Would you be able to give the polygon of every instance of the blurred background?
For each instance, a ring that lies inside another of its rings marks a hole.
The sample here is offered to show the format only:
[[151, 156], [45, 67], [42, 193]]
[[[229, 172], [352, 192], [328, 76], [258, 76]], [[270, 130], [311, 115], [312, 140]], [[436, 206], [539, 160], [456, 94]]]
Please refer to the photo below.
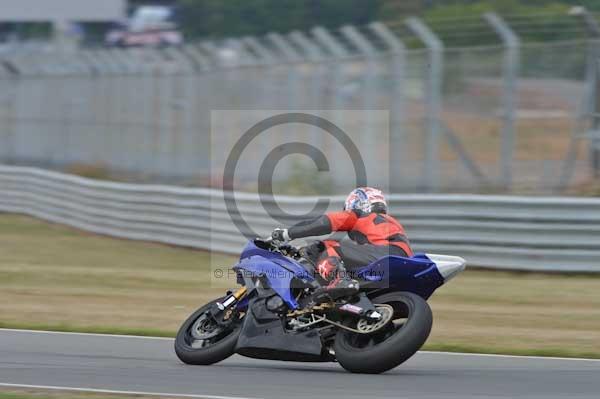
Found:
[[[223, 167], [212, 159], [216, 152], [228, 152], [238, 133], [220, 134], [218, 146], [211, 142], [210, 111], [222, 109], [289, 110], [389, 110], [389, 125], [369, 123], [350, 129], [366, 160], [394, 165], [389, 183], [394, 192], [460, 192], [550, 194], [597, 194], [600, 156], [597, 122], [599, 28], [595, 12], [600, 11], [600, 4], [593, 1], [401, 1], [397, 0], [243, 1], [174, 0], [170, 1], [107, 0], [103, 2], [58, 0], [51, 2], [4, 0], [0, 32], [0, 161], [7, 164], [39, 166], [126, 181], [167, 182], [182, 185], [219, 187]], [[311, 187], [293, 188], [299, 177], [316, 178], [315, 166], [305, 159], [283, 159], [277, 176], [280, 192], [320, 193]], [[334, 193], [345, 192], [352, 179], [344, 170], [332, 171], [325, 185]], [[280, 134], [305, 141], [312, 137], [307, 129], [297, 127]], [[246, 170], [256, 170], [270, 148], [254, 149], [258, 154]], [[241, 173], [237, 185], [252, 191], [256, 179]], [[321, 148], [333, 149], [331, 139], [324, 136], [310, 139]], [[368, 151], [369, 143], [386, 142], [388, 151]], [[382, 185], [372, 173], [372, 183]]]
[[[0, 327], [172, 336], [181, 321], [196, 307], [224, 292], [211, 278], [210, 269], [232, 266], [249, 232], [234, 225], [241, 217], [260, 235], [298, 220], [323, 196], [337, 209], [354, 185], [354, 171], [338, 167], [345, 154], [332, 138], [300, 123], [277, 127], [248, 148], [233, 181], [223, 181], [224, 165], [232, 146], [260, 115], [314, 111], [344, 127], [365, 159], [369, 183], [389, 191], [390, 210], [405, 226], [415, 250], [466, 257], [470, 269], [432, 297], [435, 324], [427, 349], [539, 355], [600, 357], [600, 113], [600, 2], [595, 0], [302, 0], [101, 0], [0, 0], [0, 213]], [[311, 144], [322, 150], [333, 168], [321, 173], [307, 156], [287, 156], [278, 163], [274, 185], [277, 203], [290, 214], [264, 211], [274, 198], [259, 198], [256, 174], [268, 153], [278, 144], [295, 141]], [[232, 213], [226, 206], [229, 190], [234, 188], [239, 210]]]

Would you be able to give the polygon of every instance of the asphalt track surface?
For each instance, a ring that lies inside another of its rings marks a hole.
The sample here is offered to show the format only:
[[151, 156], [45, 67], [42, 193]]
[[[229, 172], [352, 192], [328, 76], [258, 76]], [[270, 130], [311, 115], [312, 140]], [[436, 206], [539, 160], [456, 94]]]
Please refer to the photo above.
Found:
[[382, 375], [364, 375], [350, 374], [334, 363], [299, 363], [256, 360], [235, 356], [214, 366], [187, 366], [180, 363], [173, 352], [172, 339], [85, 334], [55, 333], [0, 329], [0, 387], [23, 386], [145, 393], [203, 398], [459, 398], [600, 398], [600, 361], [420, 352], [404, 364]]

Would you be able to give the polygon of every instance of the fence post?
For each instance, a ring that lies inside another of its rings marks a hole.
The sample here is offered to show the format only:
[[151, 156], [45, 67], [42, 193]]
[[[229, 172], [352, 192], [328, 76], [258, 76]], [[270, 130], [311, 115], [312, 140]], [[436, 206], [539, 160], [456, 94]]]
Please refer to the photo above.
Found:
[[207, 58], [198, 48], [193, 45], [185, 45], [183, 49], [184, 54], [189, 58], [195, 70], [195, 72], [200, 73], [210, 70], [210, 63]]
[[260, 57], [259, 62], [265, 67], [258, 70], [263, 75], [263, 79], [267, 81], [262, 85], [265, 93], [265, 101], [263, 104], [270, 106], [267, 108], [276, 108], [282, 105], [278, 97], [279, 88], [277, 81], [277, 71], [275, 67], [279, 61], [276, 55], [272, 51], [262, 44], [254, 37], [247, 36], [242, 39], [242, 42], [251, 50]]
[[[303, 58], [291, 44], [288, 38], [286, 38], [279, 34], [271, 32], [265, 35], [273, 47], [286, 63], [287, 67], [287, 84], [286, 88], [287, 106], [289, 110], [294, 112], [300, 108], [298, 101], [301, 64]], [[284, 175], [289, 176], [293, 166], [288, 163], [283, 163], [279, 165]], [[297, 124], [293, 124], [289, 129], [291, 137], [297, 137], [298, 128]]]
[[500, 164], [502, 184], [506, 190], [510, 190], [512, 183], [512, 170], [515, 134], [516, 108], [518, 95], [517, 86], [520, 52], [520, 41], [518, 37], [515, 33], [500, 16], [492, 12], [484, 13], [484, 18], [499, 36], [505, 47], [503, 63], [503, 75], [504, 79], [503, 96], [503, 109], [502, 116], [503, 120]]
[[425, 45], [429, 51], [429, 65], [425, 90], [425, 114], [426, 127], [425, 154], [423, 164], [423, 178], [425, 191], [437, 191], [439, 184], [439, 172], [440, 168], [439, 149], [439, 144], [442, 126], [441, 125], [442, 91], [444, 46], [442, 42], [429, 27], [416, 17], [412, 17], [405, 20], [408, 27]]
[[594, 107], [592, 111], [593, 116], [592, 121], [592, 128], [590, 133], [591, 141], [591, 150], [592, 172], [595, 179], [600, 179], [600, 58], [595, 57], [594, 67], [595, 66], [593, 82], [593, 92], [594, 96], [592, 101]]
[[390, 189], [399, 189], [401, 185], [400, 181], [403, 174], [402, 162], [405, 154], [406, 135], [403, 127], [404, 119], [404, 91], [405, 77], [404, 73], [406, 65], [405, 54], [405, 44], [388, 28], [383, 23], [375, 22], [368, 26], [378, 38], [381, 39], [390, 50], [392, 55], [392, 68], [391, 75], [393, 78], [393, 90], [390, 102], [390, 147], [389, 151], [390, 167]]
[[0, 164], [4, 163], [8, 163], [7, 161], [10, 156], [8, 135], [9, 133], [7, 123], [9, 118], [7, 110], [13, 94], [8, 87], [8, 74], [4, 67], [2, 60], [0, 58], [0, 109], [5, 110], [0, 115]]
[[204, 138], [207, 134], [203, 124], [210, 118], [210, 98], [212, 97], [213, 77], [210, 73], [212, 66], [211, 62], [208, 57], [195, 45], [190, 45], [183, 46], [183, 50], [189, 59], [194, 69], [190, 76], [190, 103], [186, 106], [189, 113], [187, 139], [188, 165], [188, 172], [193, 171], [194, 178], [197, 176], [206, 177], [209, 173], [209, 166], [206, 160], [209, 156], [201, 151], [207, 151]]
[[[31, 68], [27, 68], [24, 62], [20, 62], [14, 65], [17, 73], [11, 78], [13, 93], [12, 100], [8, 107], [9, 115], [9, 130], [11, 134], [10, 141], [10, 150], [12, 162], [18, 164], [23, 158], [27, 159], [27, 154], [22, 151], [23, 122], [27, 115], [29, 103], [28, 98], [30, 95], [28, 91], [28, 82], [33, 76], [48, 79], [48, 77], [42, 77], [41, 73], [34, 74]], [[45, 86], [43, 99], [49, 102], [48, 108], [51, 104], [54, 110], [54, 104], [58, 104], [60, 100], [59, 93], [55, 92], [53, 97], [50, 99], [45, 95], [47, 91]], [[49, 144], [50, 140], [46, 139], [42, 143], [46, 145], [47, 158], [43, 161], [51, 160], [54, 155], [55, 149]], [[44, 133], [58, 141], [60, 137], [56, 137], [57, 123], [55, 123]]]
[[18, 123], [18, 100], [19, 86], [21, 83], [20, 71], [14, 65], [12, 61], [6, 60], [2, 60], [0, 67], [3, 72], [0, 76], [0, 82], [2, 90], [0, 92], [0, 105], [4, 110], [5, 117], [1, 120], [0, 131], [0, 162], [8, 164], [13, 164], [16, 160], [15, 144], [16, 140], [16, 127]]
[[600, 82], [600, 25], [593, 15], [584, 7], [574, 7], [571, 12], [571, 15], [580, 17], [584, 22], [587, 32], [592, 38], [589, 48], [589, 57], [587, 73], [587, 79], [589, 86], [589, 107], [588, 111], [591, 116], [592, 126], [589, 132], [590, 142], [590, 149], [591, 167], [593, 175], [595, 179], [600, 179]]
[[[323, 27], [314, 27], [311, 31], [319, 43], [332, 55], [336, 58], [340, 58], [347, 57], [349, 54], [347, 50]], [[331, 68], [332, 78], [332, 84], [333, 98], [332, 107], [335, 111], [343, 108], [343, 102], [339, 92], [343, 78], [343, 70], [341, 61], [338, 59], [333, 59], [333, 64]]]
[[169, 154], [170, 162], [170, 168], [169, 172], [171, 176], [176, 176], [180, 178], [189, 174], [191, 166], [190, 158], [188, 154], [192, 140], [190, 138], [190, 106], [194, 95], [190, 90], [192, 86], [190, 76], [195, 70], [195, 64], [185, 52], [182, 48], [168, 47], [163, 50], [163, 54], [170, 64], [169, 73], [167, 79], [170, 95], [167, 104], [168, 111], [171, 116], [169, 125], [171, 154]]
[[[253, 70], [258, 76], [256, 77], [262, 81], [260, 85], [263, 94], [261, 103], [263, 108], [270, 109], [275, 109], [282, 106], [280, 99], [280, 88], [277, 80], [278, 72], [276, 67], [279, 61], [275, 53], [265, 46], [255, 37], [246, 36], [242, 38], [242, 42], [256, 57], [256, 62], [262, 67]], [[274, 138], [263, 134], [256, 138], [260, 153], [260, 162], [266, 156], [268, 150], [272, 144], [282, 139], [278, 136]], [[256, 165], [257, 171], [261, 165]], [[258, 93], [253, 94], [258, 96]]]
[[277, 51], [283, 55], [284, 59], [288, 64], [288, 82], [287, 87], [288, 95], [288, 108], [294, 111], [297, 107], [297, 90], [299, 79], [298, 72], [295, 64], [301, 61], [302, 57], [296, 52], [286, 38], [277, 33], [269, 33], [266, 37], [273, 45]]
[[[311, 108], [317, 110], [322, 110], [321, 96], [322, 84], [321, 67], [325, 57], [323, 53], [316, 44], [311, 41], [303, 32], [295, 31], [289, 34], [290, 40], [298, 46], [304, 53], [307, 59], [311, 62], [313, 70], [311, 93]], [[324, 135], [315, 127], [311, 127], [310, 129], [311, 142], [318, 147], [322, 148], [323, 139]]]
[[[344, 77], [343, 58], [348, 57], [349, 53], [345, 47], [327, 30], [323, 27], [317, 26], [311, 30], [312, 33], [316, 40], [332, 57], [328, 61], [329, 66], [327, 71], [330, 75], [330, 90], [332, 94], [331, 101], [332, 115], [333, 123], [339, 126], [343, 119], [341, 113], [345, 107], [342, 92], [342, 88]], [[343, 159], [344, 153], [338, 142], [332, 147], [332, 159]], [[337, 175], [335, 179], [338, 183], [343, 183], [347, 177], [340, 168], [333, 169]]]
[[163, 50], [164, 55], [166, 55], [173, 64], [173, 70], [170, 70], [170, 72], [177, 72], [173, 74], [175, 75], [188, 74], [195, 70], [195, 66], [193, 62], [192, 62], [183, 49], [172, 47], [168, 47]]
[[[376, 146], [372, 145], [373, 142], [378, 142], [377, 137], [378, 132], [374, 128], [373, 110], [377, 108], [375, 101], [375, 79], [376, 69], [375, 58], [377, 55], [377, 51], [373, 45], [353, 26], [345, 26], [341, 28], [342, 35], [353, 44], [365, 58], [365, 67], [364, 82], [365, 86], [364, 90], [363, 105], [366, 118], [362, 140], [363, 148], [369, 152], [366, 157], [366, 162], [371, 164], [372, 177], [379, 178], [383, 177], [389, 183], [389, 176], [382, 175], [380, 168], [383, 164], [378, 158]], [[381, 185], [383, 181], [375, 183]]]
[[308, 39], [304, 33], [297, 31], [293, 31], [289, 36], [290, 40], [300, 48], [308, 60], [312, 63], [313, 71], [313, 75], [311, 89], [312, 94], [311, 97], [311, 108], [319, 110], [321, 109], [320, 93], [321, 89], [321, 71], [320, 73], [321, 64], [325, 57], [323, 53], [315, 43]]
[[274, 64], [276, 61], [276, 57], [271, 51], [261, 44], [259, 42], [256, 38], [248, 36], [242, 38], [242, 42], [249, 48], [258, 55], [265, 64]]
[[272, 32], [266, 35], [266, 36], [277, 50], [285, 57], [287, 61], [294, 62], [300, 61], [301, 57], [281, 34]]

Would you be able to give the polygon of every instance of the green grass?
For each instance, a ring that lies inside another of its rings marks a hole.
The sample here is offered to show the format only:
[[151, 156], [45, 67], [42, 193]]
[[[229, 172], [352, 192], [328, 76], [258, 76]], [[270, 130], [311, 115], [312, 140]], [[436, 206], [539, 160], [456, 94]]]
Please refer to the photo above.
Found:
[[[199, 306], [222, 294], [225, 288], [235, 286], [235, 281], [211, 281], [211, 267], [227, 268], [236, 258], [219, 255], [212, 256], [205, 252], [151, 243], [121, 240], [95, 235], [21, 216], [0, 214], [0, 327], [11, 328], [172, 337], [184, 319]], [[497, 271], [468, 270], [435, 292], [430, 302], [434, 315], [434, 327], [425, 349], [435, 350], [545, 356], [600, 358], [600, 280], [599, 276], [501, 272]]]
[[[24, 394], [12, 393], [4, 393], [0, 392], [0, 398], [5, 399], [28, 399], [35, 398], [36, 396], [28, 395]], [[39, 398], [39, 396], [37, 396], [37, 398]]]

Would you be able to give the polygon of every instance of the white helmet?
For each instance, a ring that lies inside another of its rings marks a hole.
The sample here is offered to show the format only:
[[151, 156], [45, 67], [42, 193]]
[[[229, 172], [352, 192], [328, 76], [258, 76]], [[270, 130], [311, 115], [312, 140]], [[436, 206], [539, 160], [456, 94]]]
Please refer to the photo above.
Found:
[[365, 213], [375, 212], [382, 213], [387, 213], [387, 203], [381, 190], [369, 187], [361, 187], [353, 190], [346, 198], [344, 206], [344, 210], [356, 210]]

